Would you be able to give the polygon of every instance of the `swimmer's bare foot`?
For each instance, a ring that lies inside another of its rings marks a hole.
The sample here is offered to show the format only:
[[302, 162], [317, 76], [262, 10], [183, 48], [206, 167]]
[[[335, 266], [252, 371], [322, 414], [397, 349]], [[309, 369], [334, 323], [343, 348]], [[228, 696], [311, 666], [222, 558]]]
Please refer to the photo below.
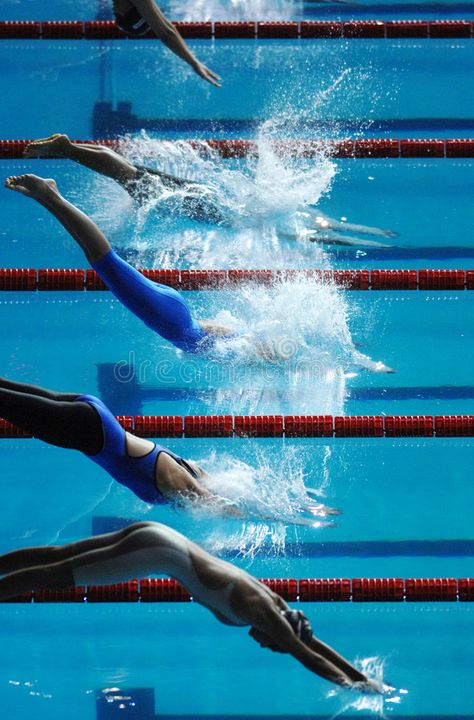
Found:
[[72, 144], [67, 135], [57, 133], [45, 138], [36, 140], [31, 143], [24, 149], [24, 157], [61, 157], [66, 154], [68, 149]]
[[19, 176], [10, 176], [5, 181], [5, 188], [16, 191], [27, 196], [41, 201], [53, 193], [59, 195], [56, 183], [53, 179], [45, 179], [33, 174], [26, 174]]

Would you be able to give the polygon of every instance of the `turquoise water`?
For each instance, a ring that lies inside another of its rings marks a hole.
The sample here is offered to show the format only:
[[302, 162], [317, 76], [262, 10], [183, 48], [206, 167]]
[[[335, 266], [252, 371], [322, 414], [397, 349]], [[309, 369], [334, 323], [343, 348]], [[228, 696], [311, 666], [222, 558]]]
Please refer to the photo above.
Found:
[[[2, 84], [12, 106], [30, 110], [0, 119], [0, 137], [34, 137], [65, 130], [73, 137], [99, 137], [109, 115], [96, 104], [128, 102], [139, 121], [150, 120], [147, 135], [128, 144], [124, 151], [182, 175], [214, 183], [220, 201], [233, 211], [230, 227], [217, 228], [174, 216], [164, 201], [137, 213], [119, 187], [65, 161], [1, 162], [4, 175], [30, 171], [56, 178], [63, 193], [96, 219], [118, 250], [133, 263], [149, 267], [452, 267], [468, 268], [472, 262], [472, 162], [465, 160], [280, 160], [273, 151], [273, 137], [380, 135], [469, 136], [473, 107], [468, 93], [474, 48], [468, 41], [193, 43], [201, 57], [226, 77], [222, 92], [204, 86], [154, 43], [17, 42], [1, 42]], [[153, 335], [106, 293], [4, 293], [0, 298], [0, 359], [3, 375], [63, 390], [96, 393], [118, 414], [344, 414], [469, 414], [473, 397], [472, 298], [470, 292], [337, 292], [332, 288], [289, 282], [273, 288], [185, 294], [200, 319], [214, 315], [292, 340], [298, 361], [269, 367], [240, 360], [187, 358]], [[1, 484], [5, 507], [0, 519], [1, 551], [31, 544], [66, 542], [142, 518], [164, 521], [260, 577], [472, 576], [474, 551], [469, 508], [474, 500], [469, 475], [473, 446], [471, 439], [419, 439], [355, 440], [206, 439], [169, 441], [170, 449], [200, 461], [215, 476], [221, 493], [242, 504], [246, 521], [216, 520], [200, 512], [148, 507], [80, 455], [30, 441], [0, 441]], [[473, 714], [473, 703], [468, 693], [472, 660], [472, 611], [468, 605], [310, 604], [305, 607], [317, 633], [347, 655], [379, 669], [385, 660], [384, 678], [403, 690], [398, 705], [337, 693], [288, 658], [261, 651], [242, 631], [221, 627], [204, 609], [193, 606], [3, 606], [0, 635], [7, 650], [0, 665], [0, 692], [5, 716], [49, 718], [177, 717], [330, 717], [335, 713], [408, 717]], [[3, 267], [85, 267], [83, 255], [53, 219], [31, 201], [4, 190], [0, 195]], [[309, 203], [336, 219], [388, 228], [400, 234], [383, 249], [328, 248], [285, 237]], [[177, 149], [156, 140], [210, 135], [256, 137], [262, 154], [259, 164], [198, 157], [181, 144]], [[306, 486], [316, 488], [322, 501], [343, 510], [334, 528], [311, 528], [298, 526]], [[396, 374], [374, 374], [359, 368], [357, 351], [395, 367]], [[105, 689], [132, 700], [96, 704]], [[40, 16], [34, 2], [22, 6], [23, 16]], [[6, 9], [19, 17], [19, 6], [7, 4]]]
[[[359, 0], [355, 2], [322, 2], [318, 0], [236, 0], [229, 2], [223, 0], [192, 0], [166, 0], [160, 5], [170, 18], [181, 20], [246, 20], [250, 19], [267, 20], [360, 19], [370, 18], [397, 19], [415, 18], [444, 19], [468, 19], [474, 17], [474, 12], [471, 3], [454, 0], [441, 0], [434, 2], [425, 2], [417, 0], [407, 0], [395, 3], [385, 0]], [[78, 19], [111, 18], [111, 4], [105, 0], [85, 0], [79, 6], [69, 0], [51, 0], [46, 9], [40, 0], [27, 0], [21, 3], [17, 0], [4, 0], [2, 8], [2, 16], [9, 20]]]

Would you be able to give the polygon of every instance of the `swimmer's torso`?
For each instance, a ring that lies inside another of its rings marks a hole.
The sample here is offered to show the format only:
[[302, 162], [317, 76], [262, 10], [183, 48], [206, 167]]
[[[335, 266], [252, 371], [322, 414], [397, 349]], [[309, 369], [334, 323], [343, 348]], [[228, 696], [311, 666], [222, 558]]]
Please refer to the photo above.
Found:
[[181, 458], [163, 446], [136, 437], [126, 432], [100, 399], [89, 395], [77, 396], [76, 401], [85, 402], [93, 407], [99, 416], [102, 425], [103, 437], [103, 445], [99, 453], [87, 456], [108, 472], [116, 481], [132, 490], [139, 498], [148, 503], [155, 504], [160, 504], [168, 502], [157, 486], [157, 465], [159, 457], [163, 453], [169, 456], [194, 477], [197, 477], [192, 467]]
[[87, 553], [73, 560], [73, 571], [76, 584], [101, 584], [122, 581], [126, 578], [145, 577], [152, 575], [168, 575], [178, 580], [195, 600], [215, 613], [220, 620], [232, 625], [244, 626], [252, 623], [240, 615], [235, 605], [235, 595], [240, 596], [239, 586], [250, 582], [258, 587], [259, 583], [242, 571], [229, 563], [214, 558], [179, 533], [158, 523], [149, 523], [127, 536], [117, 547], [112, 557], [105, 562], [94, 562], [94, 553]]

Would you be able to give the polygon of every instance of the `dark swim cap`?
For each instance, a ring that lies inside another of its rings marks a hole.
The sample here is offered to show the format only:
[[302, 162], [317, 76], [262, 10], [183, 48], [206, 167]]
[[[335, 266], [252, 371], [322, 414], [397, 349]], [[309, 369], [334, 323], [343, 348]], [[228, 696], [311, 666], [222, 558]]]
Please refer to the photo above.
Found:
[[290, 624], [294, 632], [301, 641], [306, 644], [310, 644], [313, 636], [312, 629], [309, 621], [302, 611], [289, 609], [287, 610], [282, 610], [281, 613]]

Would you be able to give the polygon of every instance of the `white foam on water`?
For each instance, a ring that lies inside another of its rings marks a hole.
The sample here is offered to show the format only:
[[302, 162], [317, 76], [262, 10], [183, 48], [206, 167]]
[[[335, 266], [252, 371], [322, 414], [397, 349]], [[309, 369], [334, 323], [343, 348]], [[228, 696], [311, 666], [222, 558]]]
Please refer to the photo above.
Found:
[[226, 20], [230, 21], [247, 20], [290, 20], [303, 9], [301, 0], [262, 0], [169, 0], [169, 14], [187, 21], [205, 21]]
[[385, 712], [393, 709], [390, 705], [399, 704], [409, 695], [406, 689], [393, 687], [384, 683], [384, 672], [385, 660], [378, 656], [356, 659], [355, 666], [378, 688], [378, 692], [371, 691], [362, 683], [355, 683], [351, 689], [336, 687], [332, 688], [327, 694], [326, 698], [337, 698], [340, 702], [340, 708], [331, 716], [331, 720], [342, 716], [348, 711], [370, 713], [382, 718], [386, 717]]
[[239, 513], [235, 522], [222, 522], [210, 533], [206, 525], [205, 547], [211, 552], [218, 553], [233, 551], [251, 560], [257, 555], [262, 546], [271, 547], [275, 555], [283, 555], [288, 532], [293, 538], [299, 527], [312, 529], [316, 532], [334, 527], [341, 510], [328, 506], [325, 495], [327, 477], [323, 468], [327, 464], [328, 447], [311, 448], [311, 474], [306, 473], [307, 459], [302, 449], [283, 444], [276, 459], [274, 451], [260, 446], [252, 460], [245, 460], [229, 454], [215, 452], [198, 462], [209, 474], [202, 479], [207, 488], [217, 495], [219, 500], [206, 509], [197, 506], [191, 501], [187, 508], [198, 519], [208, 514], [225, 515], [228, 508], [237, 509]]

